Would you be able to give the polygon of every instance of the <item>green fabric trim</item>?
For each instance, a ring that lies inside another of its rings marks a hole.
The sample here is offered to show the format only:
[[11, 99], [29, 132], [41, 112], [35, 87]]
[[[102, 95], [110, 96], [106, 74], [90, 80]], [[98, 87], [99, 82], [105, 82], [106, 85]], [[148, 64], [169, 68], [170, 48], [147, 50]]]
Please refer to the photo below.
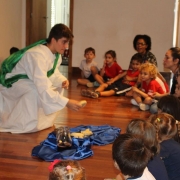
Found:
[[53, 74], [55, 69], [56, 69], [57, 63], [58, 63], [59, 55], [57, 52], [56, 55], [55, 53], [56, 58], [54, 62], [53, 68], [47, 72], [47, 77], [49, 77]]
[[[37, 45], [41, 44], [45, 44], [46, 42], [46, 40], [41, 40], [37, 42], [26, 47], [22, 49], [17, 52], [16, 52], [11, 55], [6, 59], [3, 62], [1, 66], [0, 73], [0, 84], [8, 88], [13, 86], [12, 85], [13, 83], [18, 81], [20, 79], [29, 79], [27, 75], [25, 74], [19, 74], [7, 79], [5, 79], [5, 77], [7, 73], [11, 73], [12, 70], [22, 57], [27, 50]], [[56, 68], [59, 57], [59, 55], [57, 52], [56, 57], [56, 58], [54, 62], [53, 68], [47, 72], [47, 77], [50, 77], [54, 72], [55, 68]]]

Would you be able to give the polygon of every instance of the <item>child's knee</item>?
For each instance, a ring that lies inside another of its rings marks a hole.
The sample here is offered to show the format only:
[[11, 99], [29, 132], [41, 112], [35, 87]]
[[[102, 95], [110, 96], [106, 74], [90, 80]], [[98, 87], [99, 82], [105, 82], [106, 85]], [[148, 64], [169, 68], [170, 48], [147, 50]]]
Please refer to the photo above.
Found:
[[148, 105], [152, 104], [152, 98], [150, 97], [146, 97], [148, 98], [145, 98], [144, 102], [147, 104], [150, 104]]
[[91, 67], [91, 71], [92, 75], [94, 75], [98, 73], [98, 71], [96, 67]]

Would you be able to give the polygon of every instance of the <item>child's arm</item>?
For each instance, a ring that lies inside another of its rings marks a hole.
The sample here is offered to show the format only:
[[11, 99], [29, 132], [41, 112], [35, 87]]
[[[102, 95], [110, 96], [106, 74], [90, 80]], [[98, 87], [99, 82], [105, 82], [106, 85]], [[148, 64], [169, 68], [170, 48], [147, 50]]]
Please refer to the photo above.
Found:
[[127, 75], [124, 77], [125, 82], [126, 81], [137, 81], [138, 79], [138, 77], [131, 77]]
[[138, 93], [141, 97], [145, 98], [150, 97], [150, 96], [139, 89], [137, 87], [133, 86], [132, 88], [133, 92], [134, 92]]
[[119, 74], [113, 78], [112, 78], [106, 83], [111, 83], [109, 84], [113, 83], [119, 79], [123, 77], [127, 74], [127, 71], [122, 72], [124, 73]]
[[83, 71], [81, 69], [81, 78], [84, 79], [85, 77]]
[[104, 63], [102, 69], [100, 71], [100, 76], [102, 76], [103, 77], [105, 72], [106, 62], [106, 60], [104, 60]]
[[151, 97], [154, 99], [159, 99], [164, 96], [169, 95], [169, 93], [161, 94], [157, 92], [153, 93], [153, 95]]

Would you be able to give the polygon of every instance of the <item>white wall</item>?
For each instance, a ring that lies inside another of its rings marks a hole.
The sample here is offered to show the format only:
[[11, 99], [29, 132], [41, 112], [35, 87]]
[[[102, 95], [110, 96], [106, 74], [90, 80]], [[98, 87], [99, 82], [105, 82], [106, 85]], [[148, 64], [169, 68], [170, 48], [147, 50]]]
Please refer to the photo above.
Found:
[[121, 65], [123, 69], [127, 69], [131, 56], [135, 53], [132, 42], [136, 34], [146, 34], [150, 36], [152, 40], [152, 53], [157, 57], [159, 70], [163, 72], [162, 60], [166, 51], [172, 46], [174, 15], [174, 0], [105, 0], [74, 0], [74, 8], [73, 33], [75, 37], [73, 42], [72, 67], [79, 67], [80, 62], [83, 58], [84, 53], [84, 49], [91, 46], [96, 50], [96, 60], [100, 66], [102, 66], [104, 53], [108, 50], [112, 49], [116, 51], [117, 55], [117, 62]]
[[20, 48], [24, 47], [25, 45], [25, 22], [26, 16], [25, 12], [26, 6], [25, 0], [0, 0], [0, 62], [2, 61], [9, 56], [9, 49], [13, 46]]

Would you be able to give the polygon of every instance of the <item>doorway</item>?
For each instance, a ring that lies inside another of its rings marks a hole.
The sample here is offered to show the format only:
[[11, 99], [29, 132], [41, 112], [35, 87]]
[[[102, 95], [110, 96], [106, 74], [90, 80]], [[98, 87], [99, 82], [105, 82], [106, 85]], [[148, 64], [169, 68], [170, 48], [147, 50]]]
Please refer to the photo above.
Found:
[[[41, 39], [45, 39], [48, 35], [51, 28], [53, 26], [57, 23], [61, 23], [65, 24], [70, 27], [71, 31], [72, 30], [73, 22], [73, 6], [74, 0], [26, 0], [26, 46], [27, 46]], [[72, 71], [72, 42], [70, 42], [68, 52], [68, 56], [69, 57], [65, 56], [65, 63], [67, 71], [69, 71], [65, 73], [71, 73]], [[64, 13], [59, 13], [61, 11]], [[68, 59], [68, 64], [67, 62]]]

